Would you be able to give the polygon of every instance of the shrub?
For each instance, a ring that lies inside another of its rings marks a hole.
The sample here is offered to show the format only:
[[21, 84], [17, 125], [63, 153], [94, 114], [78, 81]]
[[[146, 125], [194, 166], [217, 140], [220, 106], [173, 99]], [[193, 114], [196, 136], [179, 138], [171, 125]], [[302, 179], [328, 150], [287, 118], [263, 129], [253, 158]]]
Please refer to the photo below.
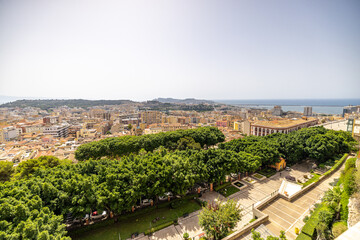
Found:
[[324, 204], [321, 204], [320, 206], [315, 209], [302, 229], [302, 233], [311, 237], [313, 237], [316, 232], [316, 227], [317, 227], [320, 220], [319, 219], [319, 215], [324, 215], [327, 221], [332, 220], [328, 218], [330, 218], [330, 215], [334, 215], [334, 211], [328, 207]]
[[345, 171], [346, 173], [349, 169], [357, 167], [356, 166], [356, 158], [350, 158], [346, 161], [345, 166], [344, 172]]
[[347, 230], [347, 224], [345, 222], [341, 221], [339, 222], [337, 222], [333, 224], [332, 231], [332, 235], [333, 233], [334, 238], [336, 238], [341, 235], [341, 234]]
[[344, 191], [346, 191], [347, 192], [349, 196], [355, 191], [356, 187], [355, 177], [354, 172], [355, 174], [355, 170], [356, 169], [352, 168], [345, 172], [342, 183], [343, 183]]
[[183, 235], [184, 240], [187, 240], [189, 237], [189, 235], [186, 231]]

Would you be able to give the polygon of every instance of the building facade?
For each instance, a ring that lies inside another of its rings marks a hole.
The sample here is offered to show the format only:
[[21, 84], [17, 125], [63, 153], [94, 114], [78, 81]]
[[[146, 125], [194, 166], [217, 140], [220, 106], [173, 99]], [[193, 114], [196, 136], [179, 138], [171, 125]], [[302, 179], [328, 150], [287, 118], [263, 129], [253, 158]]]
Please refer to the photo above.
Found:
[[64, 138], [68, 137], [68, 133], [69, 125], [65, 124], [61, 125], [46, 126], [43, 131], [44, 135], [50, 135], [56, 137], [62, 137]]
[[287, 120], [265, 121], [259, 121], [251, 124], [250, 129], [250, 134], [256, 136], [264, 136], [275, 133], [285, 133], [285, 134], [298, 130], [302, 128], [313, 126], [319, 123], [317, 119], [306, 120], [302, 119], [298, 119], [296, 120]]
[[311, 107], [307, 106], [309, 107], [304, 107], [304, 114], [302, 115], [307, 116], [312, 116], [312, 107]]

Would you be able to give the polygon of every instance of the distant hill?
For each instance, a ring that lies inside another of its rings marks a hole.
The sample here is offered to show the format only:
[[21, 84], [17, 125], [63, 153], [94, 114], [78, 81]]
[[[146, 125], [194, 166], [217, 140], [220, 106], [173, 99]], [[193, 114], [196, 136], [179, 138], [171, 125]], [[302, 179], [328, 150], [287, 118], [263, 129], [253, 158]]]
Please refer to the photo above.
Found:
[[32, 99], [29, 97], [22, 97], [8, 96], [0, 95], [0, 104], [2, 104], [18, 100], [23, 99]]
[[153, 100], [153, 101], [157, 101], [163, 103], [173, 103], [190, 104], [213, 104], [216, 102], [209, 100], [196, 99], [192, 98], [183, 99], [165, 98], [158, 98]]
[[55, 99], [33, 100], [28, 100], [22, 99], [24, 100], [18, 100], [11, 102], [5, 103], [0, 105], [0, 108], [9, 107], [9, 108], [14, 107], [22, 107], [20, 108], [29, 107], [36, 107], [45, 110], [49, 110], [47, 109], [54, 108], [63, 106], [74, 107], [80, 107], [85, 108], [97, 106], [112, 105], [120, 105], [128, 103], [134, 103], [133, 101], [129, 100], [95, 100], [73, 99]]

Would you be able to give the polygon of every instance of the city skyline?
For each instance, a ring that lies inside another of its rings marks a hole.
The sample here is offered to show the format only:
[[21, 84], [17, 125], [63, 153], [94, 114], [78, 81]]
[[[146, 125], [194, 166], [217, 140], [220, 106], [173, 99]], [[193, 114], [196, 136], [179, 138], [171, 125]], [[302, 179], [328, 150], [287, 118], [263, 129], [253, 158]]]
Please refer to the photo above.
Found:
[[358, 98], [360, 72], [358, 68], [360, 60], [360, 17], [357, 13], [360, 9], [360, 3], [356, 1], [308, 1], [294, 2], [274, 1], [270, 2], [252, 1], [158, 1], [154, 2], [142, 1], [35, 1], [19, 1], [0, 1], [0, 95], [23, 97], [65, 99], [127, 99], [143, 101], [161, 97], [211, 99], [323, 99]]

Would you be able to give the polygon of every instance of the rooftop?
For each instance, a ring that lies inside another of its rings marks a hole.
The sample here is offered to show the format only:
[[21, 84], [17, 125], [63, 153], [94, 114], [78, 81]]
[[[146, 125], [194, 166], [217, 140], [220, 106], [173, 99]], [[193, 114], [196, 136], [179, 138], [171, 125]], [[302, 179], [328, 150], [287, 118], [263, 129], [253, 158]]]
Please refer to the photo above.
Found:
[[272, 127], [285, 128], [297, 125], [315, 120], [317, 120], [314, 118], [308, 118], [307, 120], [305, 119], [286, 119], [267, 121], [257, 121], [252, 124], [252, 125], [268, 127]]

